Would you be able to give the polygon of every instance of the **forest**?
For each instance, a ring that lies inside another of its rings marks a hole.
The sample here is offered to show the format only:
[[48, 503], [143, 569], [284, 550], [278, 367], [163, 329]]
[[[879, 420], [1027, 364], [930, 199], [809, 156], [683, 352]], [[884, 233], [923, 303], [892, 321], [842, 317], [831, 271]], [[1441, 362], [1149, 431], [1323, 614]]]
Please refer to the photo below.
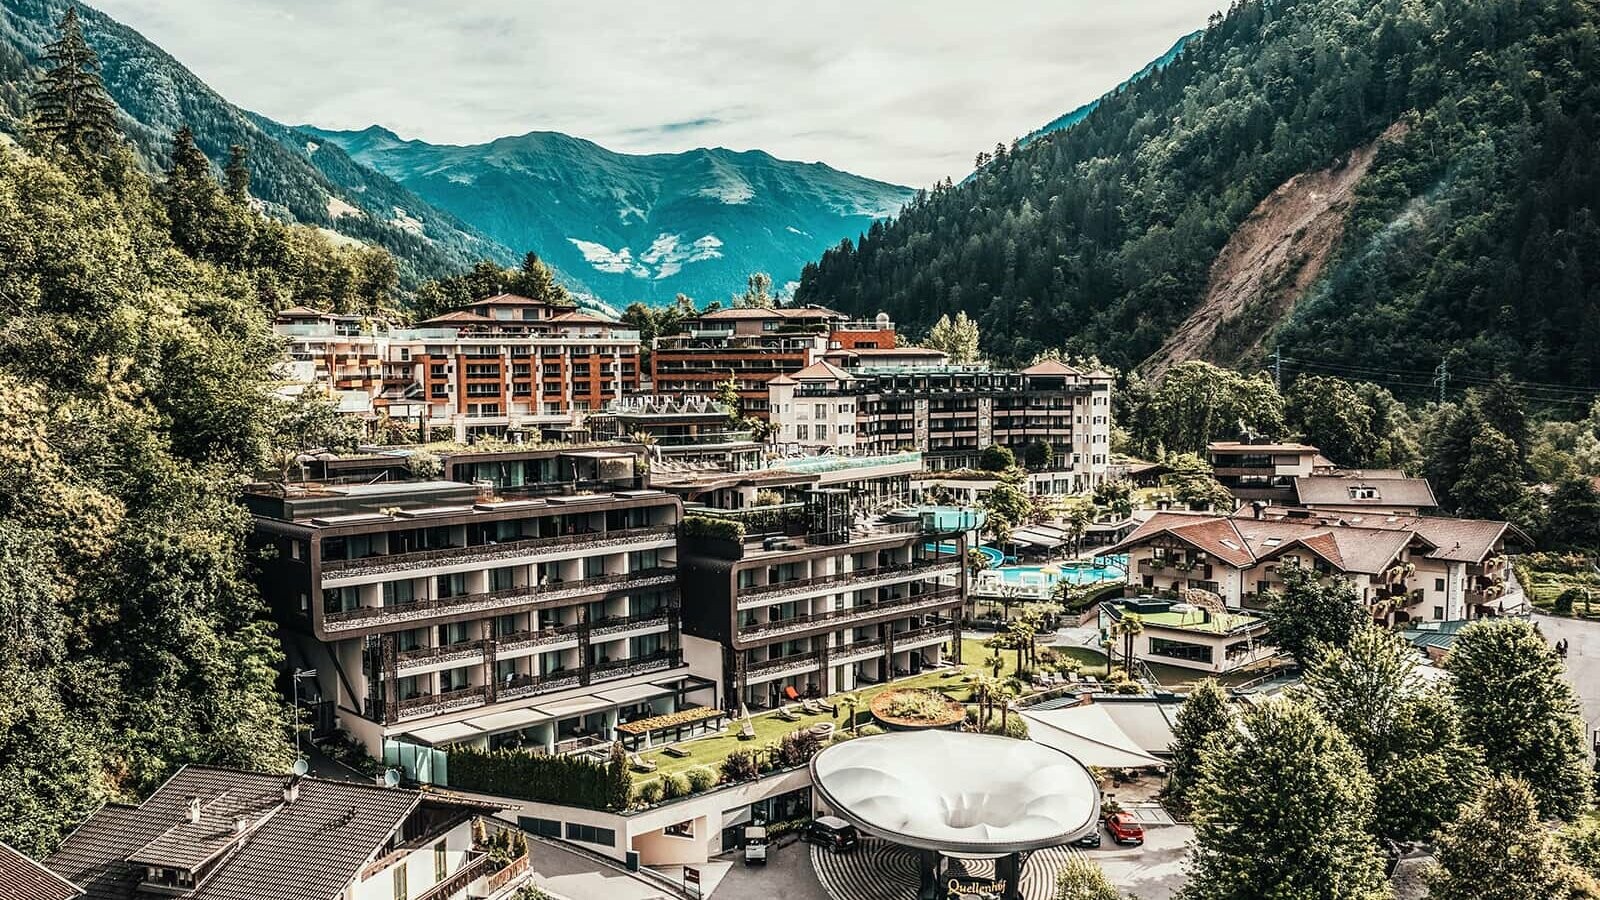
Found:
[[997, 146], [968, 180], [923, 191], [898, 217], [838, 246], [805, 271], [796, 298], [867, 316], [882, 310], [914, 331], [963, 310], [982, 325], [988, 355], [1015, 363], [1047, 350], [1097, 354], [1109, 364], [1132, 369], [1161, 344], [1205, 293], [1210, 265], [1236, 228], [1269, 193], [1297, 174], [1333, 165], [1398, 122], [1409, 128], [1382, 149], [1351, 204], [1342, 243], [1324, 276], [1276, 327], [1269, 346], [1297, 359], [1357, 367], [1374, 379], [1412, 380], [1447, 359], [1453, 368], [1564, 386], [1600, 384], [1599, 245], [1600, 162], [1595, 155], [1600, 48], [1593, 4], [1573, 0], [1240, 0], [1164, 67], [1107, 98], [1079, 124], [1019, 146]]

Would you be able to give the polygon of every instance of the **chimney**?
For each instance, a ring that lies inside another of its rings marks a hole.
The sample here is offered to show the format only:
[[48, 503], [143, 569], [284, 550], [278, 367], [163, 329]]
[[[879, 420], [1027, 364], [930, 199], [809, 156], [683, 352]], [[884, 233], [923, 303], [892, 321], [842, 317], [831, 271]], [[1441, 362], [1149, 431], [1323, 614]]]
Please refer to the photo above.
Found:
[[282, 793], [284, 805], [292, 805], [298, 798], [299, 784], [300, 776], [292, 776], [285, 785]]
[[1078, 706], [1092, 705], [1093, 701], [1093, 692], [1088, 690], [1079, 691], [1078, 698]]
[[197, 796], [193, 796], [189, 799], [187, 815], [188, 821], [192, 824], [199, 824], [201, 817], [201, 799]]
[[248, 830], [250, 819], [245, 816], [236, 816], [234, 819], [234, 835], [242, 835]]

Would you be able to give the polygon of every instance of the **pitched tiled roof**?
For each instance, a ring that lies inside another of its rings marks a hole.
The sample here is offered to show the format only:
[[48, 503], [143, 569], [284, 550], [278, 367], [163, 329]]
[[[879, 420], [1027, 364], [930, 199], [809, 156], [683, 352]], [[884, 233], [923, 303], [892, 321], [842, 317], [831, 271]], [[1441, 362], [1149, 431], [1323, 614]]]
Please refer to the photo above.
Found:
[[1076, 368], [1058, 360], [1044, 360], [1021, 370], [1021, 374], [1035, 376], [1075, 376], [1083, 374]]
[[[1295, 487], [1300, 504], [1323, 505], [1432, 508], [1438, 504], [1428, 481], [1422, 478], [1364, 476], [1351, 473], [1339, 474], [1303, 476], [1295, 479]], [[1361, 499], [1351, 493], [1369, 487], [1375, 494], [1373, 498]]]
[[792, 377], [796, 379], [808, 379], [829, 378], [845, 380], [854, 379], [850, 374], [827, 362], [820, 360], [794, 373]]
[[325, 311], [302, 305], [296, 305], [278, 312], [276, 316], [284, 318], [296, 318], [319, 317], [326, 315]]
[[425, 326], [433, 324], [451, 324], [466, 323], [470, 324], [489, 323], [496, 321], [490, 317], [472, 310], [463, 309], [444, 313], [419, 323], [419, 325]]
[[1382, 529], [1357, 527], [1314, 520], [1258, 519], [1245, 516], [1225, 517], [1202, 513], [1160, 512], [1126, 538], [1105, 552], [1113, 553], [1144, 544], [1158, 533], [1171, 535], [1236, 568], [1245, 568], [1297, 548], [1317, 555], [1341, 571], [1364, 574], [1377, 574], [1386, 570], [1409, 544], [1417, 543], [1433, 557], [1434, 538], [1406, 528]]
[[[108, 804], [69, 836], [49, 863], [65, 877], [84, 888], [90, 900], [132, 900], [142, 869], [125, 861], [130, 857], [158, 856], [176, 866], [201, 854], [184, 848], [182, 841], [194, 830], [187, 818], [190, 797], [201, 797], [203, 827], [208, 825], [206, 809], [256, 808], [252, 805], [274, 795], [281, 802], [250, 830], [225, 846], [220, 857], [196, 890], [186, 896], [198, 900], [336, 900], [425, 797], [420, 792], [365, 784], [302, 778], [294, 802], [283, 806], [281, 793], [288, 777], [190, 765], [181, 770], [138, 807]], [[192, 836], [206, 848], [214, 848], [213, 833], [202, 828]]]
[[546, 321], [557, 324], [593, 324], [614, 325], [619, 324], [611, 320], [580, 311], [570, 311], [552, 317]]
[[0, 844], [0, 900], [73, 900], [83, 895], [83, 891], [74, 884], [1, 841]]
[[472, 307], [487, 306], [526, 306], [543, 307], [553, 305], [548, 303], [536, 300], [519, 295], [507, 293], [503, 293], [467, 304]]
[[1234, 441], [1211, 442], [1207, 447], [1208, 451], [1217, 452], [1257, 452], [1266, 453], [1277, 452], [1284, 453], [1317, 452], [1318, 448], [1304, 444], [1291, 442], [1279, 443], [1246, 443]]

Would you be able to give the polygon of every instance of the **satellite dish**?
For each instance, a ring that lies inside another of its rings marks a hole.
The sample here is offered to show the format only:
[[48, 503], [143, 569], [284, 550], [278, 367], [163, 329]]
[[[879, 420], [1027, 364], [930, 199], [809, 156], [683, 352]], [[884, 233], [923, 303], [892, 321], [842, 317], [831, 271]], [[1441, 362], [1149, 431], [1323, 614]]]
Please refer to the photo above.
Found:
[[292, 767], [293, 774], [298, 777], [306, 775], [309, 770], [309, 761], [303, 757], [296, 760]]
[[383, 782], [386, 787], [395, 787], [399, 785], [401, 780], [401, 774], [398, 769], [390, 768], [385, 771], [383, 778]]

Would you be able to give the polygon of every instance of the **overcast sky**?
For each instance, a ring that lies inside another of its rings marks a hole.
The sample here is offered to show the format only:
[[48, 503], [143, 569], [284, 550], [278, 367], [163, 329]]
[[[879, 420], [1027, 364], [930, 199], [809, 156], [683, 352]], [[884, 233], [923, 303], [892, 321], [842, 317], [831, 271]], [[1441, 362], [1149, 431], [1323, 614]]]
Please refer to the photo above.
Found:
[[703, 146], [766, 150], [780, 157], [828, 164], [871, 177], [918, 186], [969, 171], [976, 151], [1029, 131], [1108, 90], [1206, 21], [1222, 0], [1038, 0], [1000, 4], [970, 0], [718, 0], [90, 0], [92, 4], [147, 35], [234, 103], [288, 123], [352, 129], [380, 123], [405, 137], [440, 143], [473, 143], [534, 130], [562, 131], [626, 152], [678, 151]]

